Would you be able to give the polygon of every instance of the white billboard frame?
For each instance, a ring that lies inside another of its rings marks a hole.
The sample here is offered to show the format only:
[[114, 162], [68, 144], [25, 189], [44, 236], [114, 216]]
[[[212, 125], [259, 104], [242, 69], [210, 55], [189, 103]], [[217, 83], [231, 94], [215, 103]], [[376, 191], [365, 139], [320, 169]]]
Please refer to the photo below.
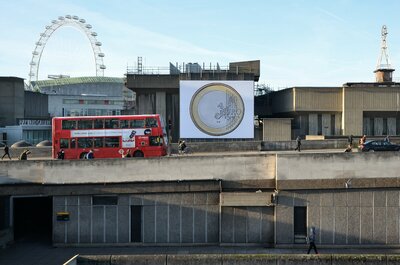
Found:
[[254, 138], [254, 81], [236, 81], [216, 80], [190, 81], [182, 80], [180, 83], [180, 137], [185, 139], [198, 138], [211, 138], [229, 139], [238, 138]]

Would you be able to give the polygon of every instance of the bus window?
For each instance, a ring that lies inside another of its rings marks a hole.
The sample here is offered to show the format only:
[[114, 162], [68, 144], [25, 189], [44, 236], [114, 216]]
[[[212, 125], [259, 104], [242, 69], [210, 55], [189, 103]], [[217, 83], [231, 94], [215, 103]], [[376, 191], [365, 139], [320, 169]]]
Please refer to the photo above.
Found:
[[70, 144], [70, 148], [75, 148], [76, 146], [76, 139], [72, 138]]
[[105, 140], [105, 147], [119, 147], [119, 137], [108, 137], [104, 138]]
[[68, 146], [69, 140], [67, 139], [60, 139], [60, 148], [68, 148]]
[[76, 121], [74, 120], [63, 120], [62, 123], [62, 128], [63, 130], [67, 130], [76, 129]]
[[105, 128], [108, 129], [118, 128], [119, 126], [118, 124], [119, 120], [116, 120], [112, 119], [110, 120], [105, 120]]
[[93, 121], [91, 120], [79, 120], [78, 123], [78, 129], [92, 129], [93, 127]]
[[129, 128], [129, 121], [127, 120], [120, 120], [120, 128]]
[[157, 119], [153, 118], [146, 118], [146, 127], [158, 127], [157, 123]]
[[102, 148], [103, 146], [103, 139], [105, 138], [99, 137], [98, 138], [94, 138], [93, 140], [95, 149], [96, 148]]
[[93, 139], [91, 138], [78, 138], [78, 148], [91, 148], [93, 145]]
[[149, 136], [149, 145], [152, 146], [161, 146], [162, 144], [162, 138], [161, 138], [158, 136]]
[[144, 128], [145, 126], [145, 120], [131, 120], [131, 128]]
[[94, 129], [102, 129], [104, 128], [103, 125], [104, 120], [100, 119], [96, 119], [98, 120], [94, 120]]

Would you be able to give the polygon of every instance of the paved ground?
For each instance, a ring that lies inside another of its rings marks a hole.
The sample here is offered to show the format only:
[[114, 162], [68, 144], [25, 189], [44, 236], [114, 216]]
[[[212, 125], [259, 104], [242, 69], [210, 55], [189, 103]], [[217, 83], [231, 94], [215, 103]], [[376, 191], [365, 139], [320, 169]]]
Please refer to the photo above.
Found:
[[[221, 247], [217, 246], [197, 247], [106, 247], [93, 247], [71, 248], [58, 248], [52, 247], [49, 243], [29, 242], [18, 242], [4, 249], [0, 249], [0, 264], [9, 265], [58, 265], [62, 264], [77, 254], [86, 255], [112, 255], [157, 254], [269, 254], [305, 254], [307, 250], [306, 246], [294, 249], [280, 249], [256, 247]], [[347, 249], [331, 249], [319, 248], [320, 254], [330, 254], [334, 253], [341, 254], [400, 254], [400, 249]]]

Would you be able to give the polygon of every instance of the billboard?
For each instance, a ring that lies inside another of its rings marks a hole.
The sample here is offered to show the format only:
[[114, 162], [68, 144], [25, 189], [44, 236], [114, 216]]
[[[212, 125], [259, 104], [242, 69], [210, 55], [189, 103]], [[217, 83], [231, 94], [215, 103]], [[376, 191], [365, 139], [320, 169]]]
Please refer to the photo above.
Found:
[[253, 96], [254, 86], [253, 81], [180, 81], [180, 138], [254, 138], [254, 94]]

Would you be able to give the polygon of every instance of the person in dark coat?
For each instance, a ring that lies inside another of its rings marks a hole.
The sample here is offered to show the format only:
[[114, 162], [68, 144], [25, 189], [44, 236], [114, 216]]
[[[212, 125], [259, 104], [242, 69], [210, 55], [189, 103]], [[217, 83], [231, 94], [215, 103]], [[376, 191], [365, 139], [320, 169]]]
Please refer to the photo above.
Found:
[[318, 253], [315, 243], [316, 239], [316, 231], [315, 227], [311, 227], [310, 229], [310, 233], [308, 237], [309, 246], [307, 254], [310, 254], [311, 249], [314, 249], [315, 253], [315, 254], [319, 254]]
[[348, 138], [348, 146], [349, 144], [352, 148], [353, 146], [353, 135], [350, 135]]
[[57, 158], [63, 160], [64, 160], [65, 155], [65, 151], [63, 149], [59, 149], [61, 150], [57, 153]]
[[87, 155], [87, 159], [94, 159], [94, 153], [93, 149], [89, 149], [91, 150], [87, 153], [86, 157]]
[[296, 141], [296, 145], [295, 152], [297, 149], [299, 153], [301, 150], [301, 140], [300, 136], [297, 136]]
[[21, 154], [20, 153], [19, 160], [27, 160], [29, 154], [31, 153], [30, 150], [26, 149], [28, 150], [24, 150]]
[[4, 147], [4, 155], [2, 157], [2, 161], [4, 157], [7, 156], [8, 156], [8, 157], [11, 161], [11, 158], [9, 152], [9, 146], [8, 148], [7, 143]]

